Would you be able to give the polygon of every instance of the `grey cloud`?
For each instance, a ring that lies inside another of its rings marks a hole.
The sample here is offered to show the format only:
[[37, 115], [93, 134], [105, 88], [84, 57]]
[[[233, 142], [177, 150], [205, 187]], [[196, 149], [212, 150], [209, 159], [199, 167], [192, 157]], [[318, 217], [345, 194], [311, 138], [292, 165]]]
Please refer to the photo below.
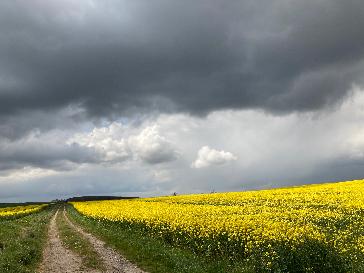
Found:
[[[28, 169], [15, 171], [7, 170], [8, 175], [0, 176], [0, 186], [5, 190], [0, 192], [0, 200], [23, 199], [33, 197], [35, 201], [41, 195], [48, 197], [93, 194], [126, 194], [139, 191], [141, 195], [163, 195], [175, 192], [182, 193], [220, 191], [234, 191], [343, 180], [363, 177], [364, 131], [361, 125], [364, 117], [364, 93], [358, 89], [353, 91], [354, 95], [334, 111], [278, 116], [267, 115], [261, 111], [216, 111], [203, 118], [180, 114], [172, 115], [161, 115], [156, 119], [145, 121], [138, 127], [114, 123], [108, 126], [96, 128], [89, 133], [77, 133], [71, 141], [77, 143], [83, 148], [90, 148], [95, 151], [105, 151], [106, 159], [97, 152], [97, 164], [85, 164], [68, 172]], [[14, 148], [19, 145], [24, 155], [30, 152], [38, 158], [48, 156], [55, 164], [54, 158], [73, 158], [68, 154], [57, 157], [62, 137], [59, 132], [38, 135], [39, 141], [17, 140], [11, 150], [16, 151], [16, 158], [22, 155]], [[147, 164], [146, 158], [161, 158], [166, 151], [174, 151], [170, 155], [175, 154], [176, 147], [180, 152], [179, 157], [161, 164]], [[200, 158], [199, 167], [211, 165], [208, 169], [191, 168], [191, 164], [196, 158], [196, 151], [206, 144], [219, 150], [208, 149]], [[121, 161], [126, 142], [132, 155], [120, 164], [114, 164], [113, 158]], [[223, 163], [222, 158], [235, 160], [217, 167], [212, 165]], [[232, 153], [221, 152], [221, 148]], [[129, 160], [134, 156], [139, 160]], [[42, 153], [35, 150], [39, 148]], [[2, 164], [6, 163], [4, 157]], [[7, 158], [11, 158], [8, 152]]]
[[343, 1], [247, 1], [226, 2], [216, 1], [185, 1], [181, 3], [173, 1], [94, 1], [94, 7], [87, 1], [52, 1], [18, 2], [7, 0], [0, 4], [1, 21], [0, 56], [2, 60], [0, 67], [0, 115], [7, 115], [26, 110], [51, 110], [78, 103], [93, 117], [127, 114], [144, 110], [179, 111], [200, 114], [219, 109], [238, 108], [259, 108], [274, 112], [307, 111], [319, 109], [341, 102], [353, 82], [362, 83], [364, 50], [361, 45], [364, 41], [364, 34], [360, 31], [364, 26], [364, 3], [358, 0]]
[[13, 183], [13, 181], [0, 182], [0, 187], [7, 190], [0, 192], [0, 201], [28, 201], [42, 200], [47, 201], [58, 198], [67, 198], [79, 195], [110, 195], [139, 196], [143, 193], [152, 191], [155, 185], [143, 173], [141, 169], [131, 171], [125, 170], [120, 170], [109, 168], [102, 168], [95, 167], [91, 168], [87, 168], [81, 171], [77, 171], [71, 172], [67, 175], [61, 174], [55, 174], [50, 176], [31, 179], [25, 183]]
[[157, 153], [142, 155], [142, 160], [151, 165], [162, 163], [169, 162], [176, 160], [177, 157], [174, 151], [165, 149], [167, 150], [160, 151]]
[[88, 122], [82, 109], [79, 109], [77, 105], [72, 107], [68, 107], [61, 109], [45, 111], [44, 110], [26, 111], [22, 111], [16, 114], [0, 116], [0, 137], [9, 140], [16, 141], [36, 131], [40, 133], [46, 132], [56, 128], [61, 131], [79, 130], [85, 127], [87, 128], [91, 126]]
[[[122, 144], [109, 147], [109, 158], [114, 158], [117, 163], [124, 160], [131, 164], [140, 164], [148, 170], [136, 169], [119, 181], [115, 174], [93, 177], [85, 171], [81, 184], [74, 188], [83, 192], [97, 193], [106, 188], [112, 192], [125, 190], [129, 187], [147, 191], [157, 188], [148, 182], [151, 178], [137, 178], [139, 171], [150, 174], [152, 168], [158, 168], [161, 179], [168, 180], [163, 168], [169, 167], [170, 183], [161, 184], [161, 188], [170, 191], [208, 190], [212, 185], [218, 190], [238, 190], [240, 185], [251, 187], [273, 184], [300, 183], [361, 177], [362, 168], [361, 162], [342, 157], [340, 153], [351, 154], [342, 145], [347, 135], [356, 133], [362, 122], [362, 115], [350, 123], [335, 116], [327, 122], [301, 128], [307, 117], [300, 112], [318, 111], [322, 115], [335, 113], [334, 109], [350, 95], [352, 84], [363, 85], [364, 65], [364, 2], [360, 0], [310, 0], [304, 1], [264, 0], [260, 1], [248, 0], [229, 1], [207, 0], [165, 1], [88, 0], [2, 0], [0, 7], [0, 174], [26, 166], [58, 170], [68, 170], [83, 163], [96, 163], [109, 168], [114, 162], [103, 159], [98, 151], [91, 147], [75, 144], [70, 146], [64, 142], [75, 133], [81, 134], [125, 118], [127, 124], [140, 128], [158, 117], [160, 113], [183, 113], [193, 120], [189, 126], [181, 122], [174, 124], [167, 133], [161, 129], [152, 143], [139, 139], [137, 145], [127, 144], [124, 157]], [[229, 151], [238, 156], [237, 161], [218, 170], [213, 168], [207, 172], [190, 168], [190, 164], [196, 159], [196, 152], [203, 144]], [[266, 113], [280, 114], [297, 113], [298, 118], [291, 123], [292, 114], [272, 120], [259, 116], [260, 111], [243, 111], [234, 118], [223, 112], [213, 112], [222, 109], [259, 109]], [[17, 185], [6, 184], [9, 194], [3, 192], [3, 198], [15, 196]], [[72, 188], [64, 191], [52, 182], [55, 189], [48, 194], [59, 192], [71, 194]], [[329, 145], [326, 157], [321, 158], [323, 146]], [[29, 135], [39, 131], [39, 136], [29, 140]], [[292, 143], [281, 144], [283, 136]], [[64, 174], [57, 179], [58, 184], [68, 175]], [[88, 186], [87, 181], [92, 178], [95, 186]], [[346, 110], [351, 118], [358, 114]], [[163, 115], [170, 123], [173, 116]], [[189, 116], [206, 115], [204, 119]], [[133, 181], [144, 181], [132, 187]], [[254, 151], [249, 150], [258, 141]], [[42, 183], [53, 179], [45, 177]], [[286, 118], [288, 123], [278, 123]], [[75, 177], [69, 184], [76, 184]], [[282, 162], [277, 162], [277, 154]]]
[[25, 138], [11, 142], [7, 140], [0, 141], [0, 170], [3, 171], [14, 169], [21, 169], [28, 166], [56, 170], [67, 170], [72, 169], [76, 166], [83, 163], [95, 163], [99, 161], [97, 154], [91, 149], [74, 144], [69, 145], [61, 142], [57, 139], [52, 140], [40, 137], [38, 138]]
[[160, 134], [156, 126], [148, 126], [144, 128], [132, 127], [125, 127], [119, 123], [113, 123], [106, 127], [95, 128], [90, 132], [86, 133], [82, 133], [74, 129], [63, 130], [59, 129], [43, 132], [39, 130], [33, 130], [25, 136], [13, 139], [6, 137], [0, 138], [0, 171], [5, 171], [24, 168], [29, 166], [38, 168], [58, 170], [68, 170], [76, 168], [83, 163], [100, 164], [107, 166], [111, 166], [123, 162], [130, 162], [134, 159], [138, 161], [152, 165], [171, 162], [178, 158], [179, 154], [174, 145], [167, 140], [164, 136]]

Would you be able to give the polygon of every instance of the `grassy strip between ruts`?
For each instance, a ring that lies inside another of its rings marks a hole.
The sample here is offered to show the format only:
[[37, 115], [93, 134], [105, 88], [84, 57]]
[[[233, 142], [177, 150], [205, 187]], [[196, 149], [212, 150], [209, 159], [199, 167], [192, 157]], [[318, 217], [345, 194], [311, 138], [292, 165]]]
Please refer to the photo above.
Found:
[[69, 217], [88, 231], [94, 234], [118, 251], [128, 259], [143, 269], [151, 273], [198, 273], [202, 272], [215, 273], [235, 273], [254, 272], [248, 265], [241, 263], [232, 263], [227, 260], [222, 259], [208, 260], [198, 256], [187, 250], [174, 247], [164, 242], [160, 239], [149, 236], [137, 229], [126, 229], [117, 223], [106, 221], [99, 221], [83, 216], [76, 211], [72, 206], [68, 206], [67, 209]]
[[57, 224], [62, 242], [64, 243], [67, 248], [76, 253], [81, 257], [82, 261], [82, 266], [86, 269], [95, 269], [104, 270], [105, 267], [102, 261], [96, 252], [90, 242], [86, 239], [78, 232], [67, 223], [65, 218], [63, 214], [63, 207], [59, 211], [57, 218]]
[[42, 258], [42, 251], [47, 238], [47, 229], [53, 210], [52, 208], [48, 207], [47, 208], [39, 212], [28, 215], [17, 219], [7, 220], [4, 219], [0, 220], [0, 273], [30, 273], [35, 271]]

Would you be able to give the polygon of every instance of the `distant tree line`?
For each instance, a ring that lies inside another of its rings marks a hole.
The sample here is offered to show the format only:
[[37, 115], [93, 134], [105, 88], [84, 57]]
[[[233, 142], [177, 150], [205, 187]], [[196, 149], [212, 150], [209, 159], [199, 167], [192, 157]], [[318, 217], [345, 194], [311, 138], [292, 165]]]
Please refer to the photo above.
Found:
[[70, 202], [75, 202], [92, 201], [111, 200], [131, 199], [135, 199], [140, 197], [130, 197], [112, 196], [81, 196], [79, 197], [73, 197], [65, 200], [65, 201]]

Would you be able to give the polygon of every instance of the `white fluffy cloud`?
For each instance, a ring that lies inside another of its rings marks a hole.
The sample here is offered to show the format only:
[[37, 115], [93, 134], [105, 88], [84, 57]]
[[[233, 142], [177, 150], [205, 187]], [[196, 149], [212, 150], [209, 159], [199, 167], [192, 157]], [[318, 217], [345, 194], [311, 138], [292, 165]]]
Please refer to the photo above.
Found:
[[115, 122], [108, 127], [94, 128], [91, 133], [77, 134], [67, 142], [70, 143], [76, 143], [82, 146], [95, 149], [100, 155], [105, 162], [121, 162], [132, 158], [150, 164], [156, 164], [175, 160], [179, 156], [173, 145], [163, 136], [159, 132], [158, 126], [155, 125], [147, 126], [139, 132], [135, 134], [134, 133], [135, 128], [129, 128], [119, 123]]
[[[182, 193], [220, 191], [237, 191], [247, 189], [273, 187], [316, 182], [364, 178], [364, 91], [354, 87], [352, 95], [342, 104], [328, 111], [312, 113], [275, 116], [256, 110], [233, 111], [229, 110], [213, 112], [205, 117], [198, 117], [182, 114], [151, 116], [137, 121], [129, 120], [118, 121], [101, 126], [90, 124], [62, 131], [39, 132], [17, 140], [0, 140], [0, 159], [5, 164], [15, 157], [19, 160], [13, 162], [13, 168], [0, 170], [0, 187], [8, 189], [0, 192], [0, 200], [22, 200], [32, 192], [34, 196], [33, 200], [37, 200], [46, 189], [46, 196], [56, 198], [60, 195], [111, 194], [146, 196], [169, 194], [175, 192]], [[37, 163], [30, 160], [35, 153], [37, 157]], [[213, 167], [223, 163], [223, 167]]]
[[213, 149], [208, 146], [204, 146], [198, 151], [198, 155], [196, 160], [192, 163], [192, 167], [195, 168], [201, 168], [208, 167], [212, 165], [222, 165], [232, 161], [234, 161], [238, 159], [236, 156], [229, 152], [226, 152], [222, 150], [220, 151]]
[[129, 145], [134, 154], [141, 159], [141, 160], [150, 164], [155, 164], [159, 163], [172, 161], [176, 159], [178, 155], [177, 151], [175, 150], [173, 146], [164, 136], [160, 135], [158, 131], [158, 127], [156, 125], [152, 126], [149, 126], [142, 130], [140, 134], [134, 136], [130, 136], [128, 140]]
[[83, 133], [77, 134], [67, 141], [69, 144], [74, 143], [90, 148], [92, 148], [102, 156], [102, 161], [113, 162], [119, 162], [131, 158], [131, 152], [128, 145], [128, 141], [122, 137], [124, 132], [126, 129], [122, 124], [114, 122], [108, 127], [95, 128], [89, 133]]

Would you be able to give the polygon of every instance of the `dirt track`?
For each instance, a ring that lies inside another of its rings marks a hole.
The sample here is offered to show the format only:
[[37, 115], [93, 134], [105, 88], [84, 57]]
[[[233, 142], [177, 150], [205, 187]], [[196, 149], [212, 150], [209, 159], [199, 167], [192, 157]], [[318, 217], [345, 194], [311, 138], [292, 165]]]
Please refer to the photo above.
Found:
[[40, 273], [112, 273], [145, 273], [143, 271], [128, 261], [114, 250], [105, 246], [105, 243], [91, 234], [87, 233], [81, 228], [70, 221], [64, 211], [61, 217], [65, 217], [67, 223], [91, 243], [95, 250], [98, 254], [106, 267], [106, 271], [91, 270], [82, 268], [82, 259], [76, 254], [64, 247], [60, 238], [56, 220], [59, 211], [57, 211], [51, 220], [48, 233], [48, 241], [43, 253], [43, 260], [39, 270]]

